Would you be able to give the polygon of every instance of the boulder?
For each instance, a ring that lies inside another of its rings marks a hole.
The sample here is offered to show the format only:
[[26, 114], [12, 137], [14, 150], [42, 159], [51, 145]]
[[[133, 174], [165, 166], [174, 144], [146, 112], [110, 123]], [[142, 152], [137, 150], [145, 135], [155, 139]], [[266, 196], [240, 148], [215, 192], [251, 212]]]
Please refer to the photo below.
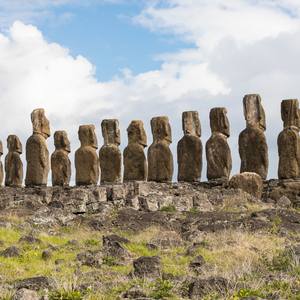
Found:
[[34, 291], [23, 288], [17, 291], [12, 298], [12, 300], [39, 300], [40, 298], [37, 293], [38, 292]]
[[156, 278], [161, 277], [162, 270], [161, 261], [160, 257], [156, 256], [152, 256], [154, 257], [141, 257], [136, 260], [135, 259], [133, 263], [134, 271], [133, 275], [139, 278]]
[[245, 172], [234, 176], [231, 179], [229, 183], [229, 187], [233, 189], [240, 189], [259, 199], [262, 197], [263, 185], [263, 181], [261, 177], [256, 173]]

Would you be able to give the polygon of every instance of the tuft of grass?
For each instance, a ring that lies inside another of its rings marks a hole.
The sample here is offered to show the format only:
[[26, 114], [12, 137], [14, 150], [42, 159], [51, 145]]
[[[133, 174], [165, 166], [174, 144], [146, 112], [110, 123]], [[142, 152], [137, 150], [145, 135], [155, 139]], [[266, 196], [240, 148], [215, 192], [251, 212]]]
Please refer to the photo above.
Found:
[[159, 254], [159, 251], [157, 250], [152, 250], [148, 249], [144, 241], [140, 243], [130, 243], [123, 246], [127, 249], [127, 250], [133, 254], [138, 257], [143, 256], [155, 256]]
[[1, 241], [3, 241], [5, 246], [9, 246], [13, 244], [17, 243], [21, 236], [21, 232], [19, 230], [8, 228], [10, 229], [4, 228], [0, 228], [0, 235]]
[[173, 205], [168, 205], [170, 206], [165, 206], [160, 208], [160, 211], [163, 212], [173, 213], [177, 211], [175, 206]]
[[167, 280], [157, 279], [153, 285], [153, 290], [150, 294], [150, 298], [151, 297], [155, 299], [164, 299], [169, 298], [173, 296], [172, 291], [174, 287], [173, 283], [171, 281]]
[[52, 292], [49, 296], [49, 300], [83, 300], [84, 298], [84, 297], [80, 291], [54, 291], [56, 292]]

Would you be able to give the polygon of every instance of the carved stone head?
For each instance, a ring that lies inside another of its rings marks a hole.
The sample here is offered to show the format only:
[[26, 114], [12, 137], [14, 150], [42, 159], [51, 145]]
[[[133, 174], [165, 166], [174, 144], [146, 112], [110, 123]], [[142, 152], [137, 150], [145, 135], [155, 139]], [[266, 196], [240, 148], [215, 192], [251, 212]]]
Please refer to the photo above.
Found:
[[103, 138], [104, 138], [104, 144], [107, 145], [111, 144], [120, 145], [120, 136], [119, 121], [116, 119], [106, 119], [102, 121], [101, 125]]
[[147, 146], [147, 138], [143, 122], [140, 120], [133, 120], [127, 129], [128, 136], [128, 140], [129, 144], [137, 143], [145, 147]]
[[22, 145], [19, 139], [16, 135], [9, 135], [7, 139], [7, 145], [9, 152], [16, 152], [20, 154], [22, 154]]
[[98, 148], [98, 144], [97, 139], [95, 132], [95, 126], [93, 125], [81, 125], [78, 132], [80, 143], [81, 141], [81, 147], [89, 146], [94, 148], [96, 149]]
[[46, 118], [44, 109], [35, 109], [31, 114], [31, 119], [33, 127], [33, 133], [37, 133], [43, 135], [45, 139], [46, 138], [50, 137], [51, 133], [50, 132], [50, 127], [48, 119]]
[[227, 109], [225, 108], [217, 107], [219, 108], [215, 108], [211, 109], [210, 114], [210, 125], [212, 133], [217, 132], [221, 133], [228, 137], [230, 136], [230, 128], [229, 121], [227, 117]]
[[61, 149], [66, 151], [70, 153], [71, 152], [70, 143], [70, 142], [67, 135], [66, 131], [56, 131], [54, 134], [54, 143], [56, 150], [60, 150]]
[[290, 99], [288, 100], [283, 100], [281, 103], [281, 114], [282, 120], [284, 123], [284, 128], [290, 127], [293, 126], [299, 128], [300, 128], [300, 122], [299, 107], [299, 103], [297, 99]]
[[247, 127], [256, 127], [264, 131], [266, 130], [266, 124], [265, 113], [261, 103], [261, 99], [260, 95], [256, 94], [249, 94], [251, 95], [246, 95], [243, 100], [244, 112], [245, 120], [246, 118]]
[[169, 144], [173, 143], [172, 142], [172, 137], [171, 128], [168, 117], [166, 116], [162, 116], [158, 117], [155, 117], [151, 119], [151, 126], [153, 137], [154, 142], [165, 141]]
[[0, 142], [0, 156], [4, 155], [3, 154], [3, 145], [1, 140]]
[[199, 115], [197, 111], [187, 111], [182, 113], [182, 124], [183, 130], [185, 135], [195, 135], [199, 137], [201, 136], [201, 126], [199, 118]]

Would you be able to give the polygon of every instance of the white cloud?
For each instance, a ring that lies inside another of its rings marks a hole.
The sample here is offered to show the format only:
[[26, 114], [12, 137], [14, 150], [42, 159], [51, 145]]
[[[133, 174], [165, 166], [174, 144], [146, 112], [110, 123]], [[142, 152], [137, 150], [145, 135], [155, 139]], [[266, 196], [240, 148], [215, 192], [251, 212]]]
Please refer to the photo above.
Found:
[[73, 151], [78, 147], [77, 134], [78, 124], [93, 123], [97, 125], [98, 136], [100, 142], [100, 120], [106, 117], [118, 117], [121, 121], [123, 148], [126, 144], [126, 128], [131, 119], [143, 119], [146, 125], [150, 142], [149, 120], [152, 116], [165, 114], [170, 116], [173, 129], [174, 141], [172, 147], [175, 158], [177, 142], [181, 136], [181, 112], [185, 110], [199, 110], [203, 128], [203, 144], [210, 134], [208, 115], [209, 109], [216, 106], [224, 106], [228, 107], [232, 130], [231, 144], [234, 161], [234, 172], [238, 172], [239, 162], [237, 147], [237, 135], [244, 127], [244, 119], [242, 113], [242, 98], [244, 94], [259, 92], [263, 97], [268, 120], [268, 137], [271, 155], [271, 176], [275, 178], [277, 169], [276, 138], [281, 129], [280, 110], [280, 99], [299, 97], [300, 63], [298, 56], [300, 49], [300, 39], [299, 18], [294, 14], [288, 13], [292, 8], [296, 13], [300, 6], [291, 0], [282, 1], [210, 0], [170, 0], [166, 1], [151, 1], [152, 5], [148, 7], [134, 20], [153, 30], [168, 32], [194, 43], [194, 49], [182, 49], [177, 52], [157, 55], [162, 64], [159, 69], [135, 75], [128, 69], [110, 81], [100, 82], [96, 79], [94, 65], [82, 56], [72, 57], [68, 50], [57, 44], [47, 42], [40, 31], [35, 27], [16, 22], [6, 34], [0, 34], [0, 117], [4, 125], [0, 130], [1, 138], [11, 133], [18, 133], [24, 142], [31, 132], [30, 113], [35, 107], [44, 107], [51, 121], [53, 131], [60, 129], [67, 129], [72, 139]]

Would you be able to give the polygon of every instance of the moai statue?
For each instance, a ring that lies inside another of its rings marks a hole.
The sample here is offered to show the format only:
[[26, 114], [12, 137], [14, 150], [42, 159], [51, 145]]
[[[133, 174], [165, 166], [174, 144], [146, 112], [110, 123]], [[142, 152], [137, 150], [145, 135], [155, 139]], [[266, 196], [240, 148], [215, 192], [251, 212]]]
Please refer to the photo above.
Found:
[[182, 124], [184, 135], [182, 139], [178, 143], [177, 147], [178, 169], [178, 181], [195, 182], [201, 180], [202, 164], [202, 154], [203, 150], [202, 143], [200, 139], [201, 135], [201, 126], [198, 113], [197, 111], [188, 111], [182, 113]]
[[227, 112], [226, 108], [213, 108], [210, 112], [210, 125], [212, 134], [206, 144], [207, 170], [207, 176], [208, 180], [224, 179], [228, 181], [232, 167], [232, 160], [230, 148], [228, 144], [227, 139], [230, 135], [230, 129], [229, 122], [227, 116]]
[[104, 138], [104, 144], [101, 148], [99, 152], [100, 165], [101, 169], [101, 183], [119, 183], [121, 180], [121, 152], [119, 148], [120, 142], [120, 135], [119, 124], [118, 120], [114, 119], [107, 119], [102, 121], [101, 125], [103, 138]]
[[55, 150], [51, 156], [52, 183], [53, 186], [69, 186], [71, 175], [71, 164], [70, 160], [68, 156], [71, 151], [70, 144], [66, 131], [56, 131], [54, 135], [54, 140]]
[[3, 154], [3, 145], [1, 140], [0, 143], [0, 186], [2, 186], [4, 177], [4, 173], [3, 166], [1, 159], [1, 158]]
[[23, 178], [23, 164], [21, 159], [20, 156], [22, 153], [22, 145], [19, 139], [16, 135], [9, 135], [7, 139], [8, 154], [6, 155], [5, 162], [5, 185], [11, 187], [20, 187], [22, 186]]
[[152, 118], [151, 122], [151, 126], [153, 138], [153, 142], [148, 151], [148, 181], [161, 182], [171, 182], [173, 175], [173, 158], [172, 153], [169, 146], [172, 142], [172, 138], [171, 129], [168, 117], [164, 116]]
[[244, 111], [244, 115], [246, 120], [247, 125], [245, 130], [240, 133], [239, 140], [239, 150], [241, 161], [241, 165], [240, 172], [253, 172], [258, 174], [263, 178], [261, 179], [266, 179], [268, 171], [268, 148], [264, 131], [266, 130], [266, 126], [265, 113], [261, 103], [261, 97], [258, 95], [252, 94], [254, 95], [246, 95], [243, 100]]
[[98, 184], [100, 172], [99, 163], [99, 159], [96, 150], [98, 149], [98, 145], [97, 138], [95, 132], [95, 125], [81, 125], [79, 129], [78, 133], [81, 144], [80, 148], [76, 151], [75, 156], [76, 180], [76, 186], [89, 185], [94, 185]]
[[37, 109], [32, 112], [31, 116], [31, 120], [33, 125], [33, 133], [31, 137], [27, 140], [26, 147], [26, 153], [27, 169], [25, 183], [26, 186], [46, 186], [47, 184], [49, 169], [49, 153], [47, 148], [46, 139], [50, 137], [50, 128], [48, 119], [46, 118], [44, 109]]
[[299, 129], [300, 123], [299, 104], [298, 100], [294, 99], [295, 100], [283, 100], [281, 104], [281, 115], [284, 125], [283, 131], [279, 134], [278, 141], [279, 162], [278, 175], [279, 179], [294, 179], [300, 177], [300, 142]]
[[132, 121], [127, 129], [128, 137], [128, 146], [124, 150], [123, 154], [124, 158], [124, 181], [147, 181], [147, 175], [148, 169], [146, 157], [144, 152], [144, 148], [147, 147], [147, 137], [144, 128], [143, 122], [139, 120]]

